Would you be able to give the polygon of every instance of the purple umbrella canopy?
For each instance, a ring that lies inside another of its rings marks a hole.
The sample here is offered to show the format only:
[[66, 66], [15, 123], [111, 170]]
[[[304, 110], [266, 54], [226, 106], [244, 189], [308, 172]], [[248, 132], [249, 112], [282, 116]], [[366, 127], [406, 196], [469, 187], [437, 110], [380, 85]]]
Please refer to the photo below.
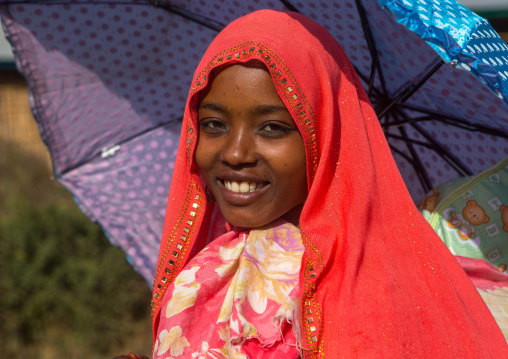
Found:
[[383, 126], [399, 168], [415, 201], [431, 188], [456, 177], [477, 173], [493, 165], [508, 155], [508, 47], [483, 19], [451, 0], [425, 0], [385, 1], [381, 0], [305, 1], [278, 1], [256, 0], [250, 2], [230, 1], [68, 1], [0, 1], [0, 14], [6, 35], [13, 48], [17, 67], [28, 81], [30, 103], [42, 137], [51, 153], [55, 177], [74, 194], [76, 201], [89, 218], [101, 225], [112, 243], [125, 251], [135, 269], [151, 284], [156, 264], [168, 192], [179, 140], [181, 121], [194, 70], [206, 48], [220, 29], [242, 15], [263, 8], [298, 11], [320, 23], [341, 43], [357, 70]]

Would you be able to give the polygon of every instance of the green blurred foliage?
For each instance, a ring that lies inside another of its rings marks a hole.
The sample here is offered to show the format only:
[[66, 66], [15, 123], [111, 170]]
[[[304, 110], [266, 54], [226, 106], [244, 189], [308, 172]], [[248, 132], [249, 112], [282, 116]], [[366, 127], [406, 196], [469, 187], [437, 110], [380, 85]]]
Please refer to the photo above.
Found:
[[29, 157], [11, 144], [0, 144], [0, 349], [3, 358], [107, 358], [133, 351], [148, 355], [151, 349], [150, 298], [151, 294], [147, 284], [130, 266], [121, 250], [112, 246], [97, 225], [90, 222], [78, 208], [69, 192], [56, 181], [52, 180], [49, 168], [38, 159]]

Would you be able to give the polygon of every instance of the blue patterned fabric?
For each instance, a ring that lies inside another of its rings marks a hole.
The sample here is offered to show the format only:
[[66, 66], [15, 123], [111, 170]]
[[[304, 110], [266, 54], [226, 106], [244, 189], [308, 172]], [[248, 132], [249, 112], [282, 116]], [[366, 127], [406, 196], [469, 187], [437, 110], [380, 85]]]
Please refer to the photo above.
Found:
[[456, 62], [456, 67], [470, 72], [479, 79], [487, 86], [501, 99], [508, 103], [508, 46], [493, 29], [487, 21], [454, 0], [379, 0], [381, 6], [389, 9], [397, 21], [416, 33], [432, 47], [447, 62]]

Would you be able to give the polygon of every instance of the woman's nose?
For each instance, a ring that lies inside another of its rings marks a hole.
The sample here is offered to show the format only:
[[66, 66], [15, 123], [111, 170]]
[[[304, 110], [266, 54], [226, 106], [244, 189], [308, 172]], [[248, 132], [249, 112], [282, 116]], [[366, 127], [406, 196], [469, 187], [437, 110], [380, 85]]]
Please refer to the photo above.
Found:
[[234, 166], [250, 164], [251, 165], [257, 161], [255, 141], [252, 134], [246, 129], [233, 129], [229, 134], [222, 152], [222, 160], [227, 163]]

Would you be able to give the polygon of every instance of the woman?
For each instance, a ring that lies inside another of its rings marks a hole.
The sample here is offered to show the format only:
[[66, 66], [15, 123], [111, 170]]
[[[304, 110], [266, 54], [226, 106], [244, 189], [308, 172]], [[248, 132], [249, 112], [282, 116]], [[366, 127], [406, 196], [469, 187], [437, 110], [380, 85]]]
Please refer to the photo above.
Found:
[[399, 358], [403, 357], [468, 358], [508, 357], [506, 342], [491, 315], [460, 266], [417, 211], [400, 176], [374, 112], [358, 78], [339, 44], [321, 26], [298, 14], [263, 10], [238, 19], [221, 32], [209, 47], [195, 73], [186, 108], [179, 151], [170, 194], [153, 295], [154, 357], [254, 357], [357, 358]]

